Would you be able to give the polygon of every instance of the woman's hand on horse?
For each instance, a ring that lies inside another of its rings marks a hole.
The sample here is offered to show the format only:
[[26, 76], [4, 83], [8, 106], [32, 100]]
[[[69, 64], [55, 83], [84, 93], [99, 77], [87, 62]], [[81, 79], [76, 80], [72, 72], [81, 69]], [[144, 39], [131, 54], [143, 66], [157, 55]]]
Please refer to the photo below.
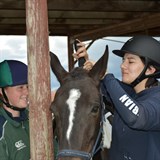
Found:
[[90, 71], [94, 65], [95, 63], [95, 62], [91, 60], [87, 60], [84, 64], [83, 68], [87, 70], [88, 71]]

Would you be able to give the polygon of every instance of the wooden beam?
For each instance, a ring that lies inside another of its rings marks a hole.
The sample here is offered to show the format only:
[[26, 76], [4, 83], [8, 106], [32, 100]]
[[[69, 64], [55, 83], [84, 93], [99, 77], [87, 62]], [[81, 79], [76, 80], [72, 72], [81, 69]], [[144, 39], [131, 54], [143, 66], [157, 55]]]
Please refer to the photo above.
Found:
[[[110, 36], [125, 36], [125, 35], [129, 36], [133, 33], [135, 34], [136, 32], [143, 31], [145, 33], [146, 30], [155, 28], [160, 27], [160, 20], [159, 22], [160, 17], [160, 13], [156, 13], [158, 14], [154, 14], [133, 20], [122, 23], [117, 24], [110, 26], [105, 27], [103, 28], [92, 30], [88, 32], [86, 32], [79, 34], [73, 36], [74, 39], [78, 38], [79, 39], [83, 41], [94, 39], [103, 38], [101, 37]], [[159, 36], [160, 36], [160, 35], [156, 35]]]
[[52, 119], [50, 110], [51, 98], [50, 75], [50, 62], [48, 36], [48, 28], [47, 5], [47, 0], [26, 0], [26, 13], [27, 35], [27, 42], [28, 62], [28, 66], [29, 74], [28, 72], [29, 84], [29, 99], [30, 103], [29, 110], [30, 132], [31, 160], [53, 160], [53, 138]]

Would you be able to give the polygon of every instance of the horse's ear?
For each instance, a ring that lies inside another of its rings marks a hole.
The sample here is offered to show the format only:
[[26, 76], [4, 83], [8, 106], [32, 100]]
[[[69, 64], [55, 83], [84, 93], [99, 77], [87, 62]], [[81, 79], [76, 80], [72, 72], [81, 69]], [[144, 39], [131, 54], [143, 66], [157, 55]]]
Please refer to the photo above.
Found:
[[51, 68], [52, 70], [55, 75], [60, 83], [61, 85], [64, 79], [67, 75], [68, 73], [63, 67], [60, 62], [58, 58], [54, 53], [50, 52], [50, 54], [51, 62], [50, 60]]
[[109, 52], [108, 49], [108, 45], [106, 45], [106, 48], [104, 53], [100, 59], [98, 60], [90, 71], [89, 74], [97, 83], [98, 84], [99, 84], [99, 80], [102, 79], [106, 72], [108, 63]]

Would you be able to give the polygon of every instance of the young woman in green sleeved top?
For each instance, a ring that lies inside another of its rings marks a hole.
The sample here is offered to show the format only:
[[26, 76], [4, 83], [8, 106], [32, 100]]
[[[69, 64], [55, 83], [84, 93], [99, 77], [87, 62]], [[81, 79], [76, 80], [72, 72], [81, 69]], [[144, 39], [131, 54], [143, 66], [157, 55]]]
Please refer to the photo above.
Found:
[[27, 111], [28, 101], [28, 95], [27, 74], [27, 66], [23, 63], [19, 61], [13, 60], [6, 60], [0, 63], [0, 106], [0, 160], [29, 160], [30, 158], [29, 132], [28, 109]]

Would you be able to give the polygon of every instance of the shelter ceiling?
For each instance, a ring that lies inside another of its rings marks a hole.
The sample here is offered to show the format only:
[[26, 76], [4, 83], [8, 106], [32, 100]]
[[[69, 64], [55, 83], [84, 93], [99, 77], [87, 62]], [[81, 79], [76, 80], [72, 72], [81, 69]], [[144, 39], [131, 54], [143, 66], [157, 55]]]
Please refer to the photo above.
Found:
[[[160, 1], [152, 0], [48, 0], [48, 11], [49, 31], [50, 35], [57, 36], [68, 36], [76, 38], [80, 38], [82, 40], [86, 40], [95, 39], [107, 36], [131, 36], [137, 34], [146, 34], [154, 36], [160, 36]], [[25, 35], [26, 31], [25, 0], [0, 0], [0, 35]]]

